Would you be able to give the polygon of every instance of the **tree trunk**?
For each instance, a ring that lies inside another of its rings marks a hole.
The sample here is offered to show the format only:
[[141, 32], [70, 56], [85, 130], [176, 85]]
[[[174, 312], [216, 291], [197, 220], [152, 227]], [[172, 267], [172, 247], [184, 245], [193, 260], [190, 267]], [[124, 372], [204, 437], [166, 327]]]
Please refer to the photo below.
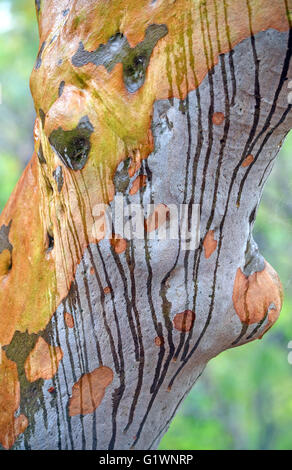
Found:
[[[6, 449], [155, 449], [186, 395], [203, 371], [209, 360], [224, 350], [262, 337], [279, 316], [283, 294], [277, 274], [260, 254], [251, 234], [262, 190], [291, 121], [287, 89], [291, 48], [288, 2], [281, 0], [204, 0], [138, 0], [71, 0], [36, 0], [41, 45], [31, 79], [31, 88], [38, 116], [35, 125], [35, 152], [0, 218], [0, 338], [2, 358], [0, 369], [0, 444]], [[176, 223], [176, 209], [187, 209], [176, 236], [163, 238], [163, 229]], [[198, 246], [189, 246], [185, 237], [185, 227], [196, 235], [198, 205], [200, 209], [200, 232]], [[139, 206], [143, 210], [141, 238], [133, 235], [139, 224]], [[138, 205], [130, 218], [129, 203]], [[123, 220], [127, 220], [127, 230], [122, 234]], [[105, 211], [112, 208], [112, 223]], [[113, 225], [112, 238], [105, 234]], [[118, 203], [125, 205], [124, 217]]]

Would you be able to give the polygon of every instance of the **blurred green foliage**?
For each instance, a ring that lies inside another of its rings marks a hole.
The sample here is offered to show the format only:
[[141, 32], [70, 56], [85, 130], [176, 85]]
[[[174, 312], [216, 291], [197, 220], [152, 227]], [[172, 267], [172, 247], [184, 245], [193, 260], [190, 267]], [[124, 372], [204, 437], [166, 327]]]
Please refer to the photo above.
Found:
[[[289, 134], [266, 188], [258, 214], [254, 234], [263, 254], [279, 273], [285, 287], [285, 303], [280, 319], [270, 332], [262, 340], [228, 351], [213, 359], [196, 385], [183, 404], [160, 445], [162, 449], [292, 449], [292, 366], [288, 362], [288, 343], [292, 338], [291, 310], [292, 306], [292, 277], [291, 273], [292, 259], [292, 158], [292, 134]], [[33, 0], [0, 1], [0, 33], [0, 81], [2, 85], [3, 102], [0, 107], [0, 211], [2, 210], [20, 174], [32, 151], [32, 132], [34, 113], [28, 85], [30, 73], [38, 51], [38, 39]], [[10, 21], [5, 19], [4, 11], [11, 11]]]
[[37, 24], [35, 20], [35, 8], [33, 0], [0, 0], [0, 78], [2, 101], [0, 107], [0, 175], [1, 179], [0, 196], [0, 209], [1, 211], [18, 179], [24, 165], [32, 155], [33, 149], [32, 132], [35, 114], [29, 88], [29, 78], [38, 50], [38, 37]]

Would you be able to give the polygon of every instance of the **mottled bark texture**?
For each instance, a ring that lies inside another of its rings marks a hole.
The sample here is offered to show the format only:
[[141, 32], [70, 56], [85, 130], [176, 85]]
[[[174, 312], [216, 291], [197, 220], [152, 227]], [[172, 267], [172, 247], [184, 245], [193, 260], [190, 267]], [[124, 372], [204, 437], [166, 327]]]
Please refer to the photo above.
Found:
[[[261, 337], [279, 316], [282, 300], [281, 284], [273, 268], [264, 260], [252, 238], [252, 229], [263, 187], [283, 140], [291, 125], [287, 93], [291, 47], [289, 4], [283, 0], [98, 0], [41, 0], [36, 3], [40, 34], [40, 49], [31, 79], [31, 88], [37, 113], [35, 128], [35, 152], [1, 216], [0, 231], [0, 336], [2, 358], [0, 369], [0, 443], [4, 449], [149, 449], [157, 446], [180, 404], [204, 369], [209, 360], [224, 350]], [[193, 204], [201, 205], [200, 246], [195, 250], [183, 250], [182, 240], [152, 240], [147, 235], [158, 227], [154, 218], [147, 219], [146, 208], [149, 203], [156, 204], [158, 213], [172, 204], [189, 204], [191, 221]], [[101, 239], [93, 229], [95, 223], [103, 225], [103, 216], [95, 211], [100, 202], [112, 207], [115, 195], [121, 195], [124, 201], [142, 204], [145, 209], [145, 232], [143, 240], [121, 238], [115, 225], [113, 240]]]

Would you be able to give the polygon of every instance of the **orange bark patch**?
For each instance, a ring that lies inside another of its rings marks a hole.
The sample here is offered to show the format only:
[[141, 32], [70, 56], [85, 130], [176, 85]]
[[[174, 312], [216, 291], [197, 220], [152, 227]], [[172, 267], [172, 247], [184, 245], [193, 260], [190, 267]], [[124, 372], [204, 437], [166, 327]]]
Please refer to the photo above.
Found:
[[254, 158], [252, 154], [249, 154], [244, 160], [241, 166], [244, 167], [248, 167], [254, 160]]
[[15, 417], [15, 413], [19, 407], [20, 403], [20, 387], [18, 379], [17, 365], [8, 359], [4, 351], [1, 351], [0, 372], [0, 388], [1, 392], [0, 397], [0, 444], [6, 449], [10, 449], [19, 435], [24, 432], [24, 431], [28, 425], [28, 420], [23, 414], [16, 418]]
[[36, 344], [34, 348], [29, 355], [25, 363], [25, 370], [26, 376], [29, 382], [33, 382], [39, 379], [49, 380], [55, 375], [58, 369], [59, 363], [63, 357], [63, 353], [60, 347], [55, 347], [48, 344], [43, 338], [39, 337]]
[[95, 273], [95, 271], [93, 267], [91, 267], [90, 270], [90, 275], [94, 275]]
[[193, 327], [195, 319], [195, 313], [190, 310], [189, 310], [184, 311], [184, 312], [176, 314], [173, 320], [174, 327], [178, 330], [183, 332], [187, 332], [191, 330]]
[[111, 288], [108, 286], [107, 285], [104, 289], [104, 293], [107, 294], [111, 293]]
[[106, 388], [112, 383], [113, 377], [113, 373], [111, 369], [105, 366], [101, 366], [90, 373], [83, 375], [76, 384], [75, 383], [72, 389], [72, 395], [69, 402], [69, 415], [73, 416], [81, 414], [84, 415], [92, 413], [100, 404], [104, 396]]
[[258, 323], [263, 320], [269, 309], [268, 322], [269, 327], [276, 321], [279, 316], [282, 305], [282, 301], [283, 295], [281, 283], [277, 274], [267, 262], [265, 268], [262, 272], [257, 272], [248, 277], [246, 277], [239, 267], [234, 281], [233, 296], [233, 304], [236, 312], [242, 323], [251, 324]]
[[206, 235], [203, 243], [205, 254], [205, 258], [208, 259], [216, 249], [217, 247], [217, 240], [214, 239], [214, 230], [210, 230]]
[[223, 113], [221, 112], [215, 112], [212, 117], [212, 121], [214, 125], [221, 125], [224, 121], [225, 117]]
[[146, 229], [148, 233], [152, 232], [156, 230], [166, 222], [169, 218], [169, 214], [170, 212], [168, 207], [164, 204], [158, 204], [155, 209], [153, 213], [146, 219], [145, 223]]
[[130, 195], [132, 195], [136, 194], [139, 190], [141, 188], [146, 187], [147, 177], [146, 175], [139, 175], [134, 181], [131, 188], [129, 192]]
[[126, 250], [127, 246], [127, 241], [119, 236], [120, 235], [116, 235], [110, 240], [111, 245], [114, 249], [117, 254], [121, 254]]
[[68, 328], [73, 328], [75, 323], [74, 320], [74, 318], [72, 314], [65, 312], [64, 315], [64, 319], [66, 324]]
[[160, 347], [165, 344], [163, 343], [165, 342], [163, 336], [157, 336], [154, 341], [156, 346]]

